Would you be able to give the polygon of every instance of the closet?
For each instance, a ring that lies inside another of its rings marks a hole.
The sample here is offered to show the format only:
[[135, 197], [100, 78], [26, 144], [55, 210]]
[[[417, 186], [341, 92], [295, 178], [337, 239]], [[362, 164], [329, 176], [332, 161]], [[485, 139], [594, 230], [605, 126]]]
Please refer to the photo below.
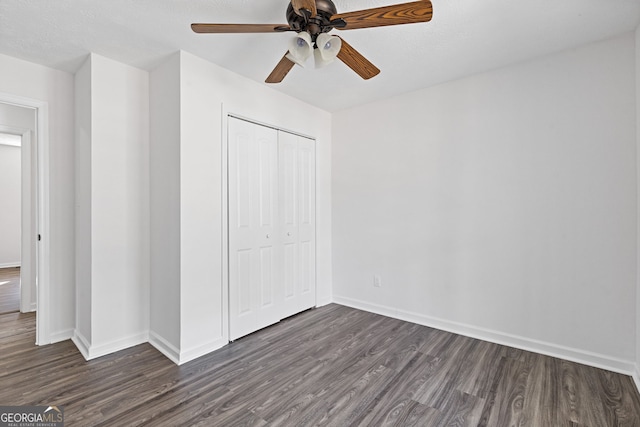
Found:
[[315, 140], [229, 116], [228, 121], [228, 219], [229, 241], [229, 323], [230, 341], [275, 323], [286, 317], [315, 306]]

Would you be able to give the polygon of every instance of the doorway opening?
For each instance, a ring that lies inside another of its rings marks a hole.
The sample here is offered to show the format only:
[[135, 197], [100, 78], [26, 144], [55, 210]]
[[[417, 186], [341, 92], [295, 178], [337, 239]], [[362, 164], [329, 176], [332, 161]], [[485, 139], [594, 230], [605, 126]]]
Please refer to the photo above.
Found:
[[[48, 104], [42, 101], [10, 94], [0, 93], [0, 134], [6, 135], [5, 140], [14, 140], [14, 145], [3, 144], [2, 147], [14, 147], [12, 161], [15, 167], [16, 148], [19, 153], [19, 178], [11, 178], [12, 184], [18, 186], [19, 202], [20, 214], [20, 223], [14, 226], [19, 237], [18, 249], [19, 260], [7, 261], [7, 264], [19, 264], [19, 310], [26, 313], [36, 311], [36, 345], [42, 345], [51, 343], [49, 332], [49, 238], [48, 145]], [[12, 256], [15, 260], [15, 246]], [[4, 240], [4, 236], [0, 234], [0, 240]], [[18, 138], [20, 147], [16, 147]], [[11, 153], [11, 149], [2, 151]], [[13, 186], [13, 195], [17, 190]]]
[[[21, 311], [21, 282], [20, 278], [21, 270], [21, 237], [22, 193], [21, 188], [22, 156], [21, 152], [22, 146], [22, 136], [10, 133], [0, 133], [0, 200], [2, 200], [2, 209], [0, 209], [0, 256], [0, 314]], [[6, 112], [6, 106], [0, 113]]]

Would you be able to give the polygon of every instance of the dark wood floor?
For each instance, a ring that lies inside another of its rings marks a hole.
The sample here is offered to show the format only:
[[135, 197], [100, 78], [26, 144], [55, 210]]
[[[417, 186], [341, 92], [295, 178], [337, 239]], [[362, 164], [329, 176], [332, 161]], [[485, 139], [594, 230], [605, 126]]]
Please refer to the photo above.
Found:
[[20, 268], [2, 268], [0, 271], [0, 314], [11, 312], [19, 311], [20, 307]]
[[42, 347], [34, 347], [34, 314], [8, 314], [0, 316], [0, 405], [64, 405], [67, 426], [312, 426], [321, 425], [344, 426], [640, 426], [640, 397], [629, 377], [570, 362], [476, 340], [336, 305], [331, 305], [299, 315], [237, 341], [216, 352], [179, 367], [146, 344], [86, 363], [70, 341]]

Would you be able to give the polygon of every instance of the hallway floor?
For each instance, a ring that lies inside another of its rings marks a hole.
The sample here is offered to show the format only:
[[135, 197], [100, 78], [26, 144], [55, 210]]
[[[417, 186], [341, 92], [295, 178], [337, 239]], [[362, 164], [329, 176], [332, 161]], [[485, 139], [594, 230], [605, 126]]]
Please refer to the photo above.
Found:
[[0, 314], [19, 311], [20, 307], [20, 270], [19, 266], [14, 268], [4, 268], [0, 269]]

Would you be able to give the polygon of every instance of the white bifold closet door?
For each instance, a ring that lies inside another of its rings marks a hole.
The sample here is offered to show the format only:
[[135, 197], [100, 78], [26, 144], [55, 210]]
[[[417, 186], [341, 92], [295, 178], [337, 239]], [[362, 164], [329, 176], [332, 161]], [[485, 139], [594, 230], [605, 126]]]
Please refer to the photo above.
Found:
[[315, 306], [315, 144], [313, 140], [234, 118], [229, 116], [228, 127], [229, 261], [229, 319], [230, 339], [233, 340], [275, 323], [284, 318]]

